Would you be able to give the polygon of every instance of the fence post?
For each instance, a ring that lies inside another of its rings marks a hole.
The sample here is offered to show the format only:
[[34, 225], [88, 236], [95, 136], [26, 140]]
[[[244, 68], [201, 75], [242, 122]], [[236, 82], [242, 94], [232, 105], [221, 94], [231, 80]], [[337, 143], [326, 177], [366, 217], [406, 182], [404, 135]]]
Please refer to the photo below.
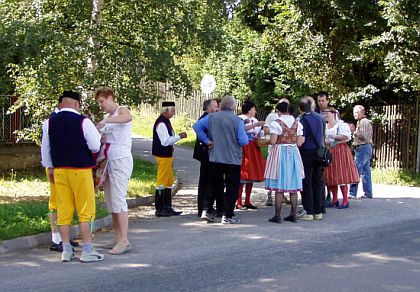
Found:
[[416, 107], [416, 111], [418, 120], [417, 131], [417, 146], [416, 169], [416, 173], [419, 173], [420, 171], [420, 126], [419, 109], [419, 99], [417, 99]]

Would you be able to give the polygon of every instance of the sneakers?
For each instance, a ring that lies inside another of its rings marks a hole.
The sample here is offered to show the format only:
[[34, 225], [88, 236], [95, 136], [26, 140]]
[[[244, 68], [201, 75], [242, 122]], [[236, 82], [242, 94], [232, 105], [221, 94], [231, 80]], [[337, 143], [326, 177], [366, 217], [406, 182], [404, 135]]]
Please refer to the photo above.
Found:
[[305, 215], [306, 215], [306, 211], [303, 209], [299, 211], [296, 215], [297, 218], [299, 218]]
[[104, 259], [104, 255], [97, 252], [93, 249], [92, 248], [91, 252], [86, 252], [82, 251], [80, 259], [80, 262], [87, 263], [94, 262], [98, 262], [103, 260]]
[[317, 214], [314, 214], [313, 216], [313, 220], [322, 220], [323, 216], [323, 214], [321, 213]]
[[361, 196], [362, 199], [372, 199], [372, 196], [362, 195], [364, 196]]
[[[61, 242], [57, 244], [53, 242], [50, 243], [50, 245], [49, 250], [52, 251], [63, 252], [63, 250], [62, 241], [59, 241]], [[79, 245], [79, 243], [74, 241], [70, 240], [70, 245], [71, 243], [72, 247], [78, 247]]]
[[230, 218], [225, 217], [227, 216], [222, 216], [221, 224], [235, 224], [240, 223], [240, 222], [239, 218], [238, 218], [234, 216]]
[[209, 222], [214, 222], [214, 215], [212, 213], [208, 212], [205, 210], [202, 211], [201, 219], [206, 221]]
[[69, 262], [73, 260], [74, 258], [74, 254], [73, 252], [69, 253], [67, 253], [63, 251], [62, 253], [61, 260], [63, 262]]
[[357, 196], [353, 195], [350, 195], [349, 193], [348, 198], [349, 199], [357, 199]]
[[314, 219], [314, 215], [306, 214], [303, 215], [297, 218], [298, 220], [305, 221], [313, 221]]

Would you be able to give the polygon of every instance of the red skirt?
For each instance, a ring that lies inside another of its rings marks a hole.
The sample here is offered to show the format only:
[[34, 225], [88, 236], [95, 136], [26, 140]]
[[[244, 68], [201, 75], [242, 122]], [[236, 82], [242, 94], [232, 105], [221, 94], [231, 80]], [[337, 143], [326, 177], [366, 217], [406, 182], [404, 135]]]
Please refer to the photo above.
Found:
[[353, 156], [349, 147], [346, 143], [341, 143], [330, 149], [332, 156], [332, 164], [324, 169], [324, 173], [326, 186], [335, 186], [345, 184], [359, 183], [359, 175], [354, 161]]
[[256, 145], [255, 141], [250, 141], [247, 145], [243, 147], [243, 155], [241, 169], [241, 181], [251, 182], [258, 181], [264, 181], [264, 176], [265, 164], [266, 162], [262, 155], [260, 148]]

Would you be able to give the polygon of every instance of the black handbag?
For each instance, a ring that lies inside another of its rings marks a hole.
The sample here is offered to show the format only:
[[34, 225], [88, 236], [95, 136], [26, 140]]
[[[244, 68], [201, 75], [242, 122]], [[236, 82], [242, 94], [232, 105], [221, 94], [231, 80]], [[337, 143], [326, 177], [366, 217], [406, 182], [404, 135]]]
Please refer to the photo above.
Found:
[[332, 163], [332, 154], [330, 150], [322, 146], [320, 146], [317, 151], [317, 159], [316, 159], [323, 167], [327, 167], [331, 165]]

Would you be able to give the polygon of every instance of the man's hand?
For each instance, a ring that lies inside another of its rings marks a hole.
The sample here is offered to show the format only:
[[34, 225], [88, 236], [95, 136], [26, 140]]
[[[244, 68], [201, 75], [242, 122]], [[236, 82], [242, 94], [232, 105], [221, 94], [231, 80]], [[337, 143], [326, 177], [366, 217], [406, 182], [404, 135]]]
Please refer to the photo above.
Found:
[[209, 140], [207, 144], [207, 145], [209, 149], [213, 148], [213, 142]]
[[356, 128], [354, 124], [349, 124], [350, 130], [352, 134], [355, 132]]
[[48, 175], [49, 181], [50, 183], [54, 183], [54, 168], [47, 168]]
[[187, 133], [186, 132], [183, 132], [179, 133], [179, 135], [181, 139], [186, 138], [187, 138]]

